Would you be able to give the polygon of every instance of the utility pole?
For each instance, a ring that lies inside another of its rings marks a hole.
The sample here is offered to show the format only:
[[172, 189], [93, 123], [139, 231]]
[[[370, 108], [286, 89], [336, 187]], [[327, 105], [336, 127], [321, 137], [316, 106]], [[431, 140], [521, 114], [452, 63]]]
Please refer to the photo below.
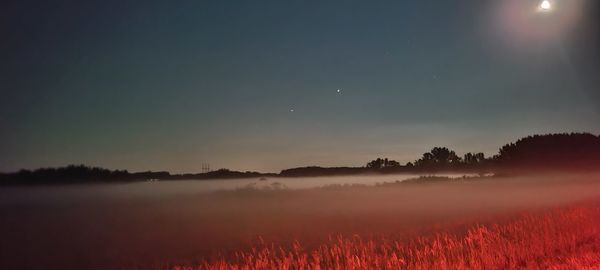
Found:
[[201, 167], [202, 169], [202, 173], [207, 173], [211, 171], [210, 169], [210, 165], [207, 163], [202, 163]]

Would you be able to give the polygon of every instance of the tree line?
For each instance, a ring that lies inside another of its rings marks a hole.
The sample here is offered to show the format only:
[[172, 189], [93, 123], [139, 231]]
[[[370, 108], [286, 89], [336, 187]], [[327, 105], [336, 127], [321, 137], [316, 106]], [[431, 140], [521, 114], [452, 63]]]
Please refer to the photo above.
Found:
[[205, 179], [221, 179], [244, 178], [274, 175], [248, 171], [244, 172], [234, 171], [227, 169], [221, 169], [204, 173], [171, 174], [165, 171], [128, 172], [127, 170], [110, 170], [98, 167], [94, 167], [83, 165], [69, 165], [65, 167], [53, 168], [42, 168], [34, 170], [23, 170], [13, 173], [0, 173], [0, 185], [25, 184], [60, 184], [77, 183], [100, 182], [128, 182], [160, 180]]
[[0, 184], [44, 184], [67, 183], [140, 181], [157, 179], [164, 180], [193, 179], [218, 179], [268, 177], [274, 176], [287, 177], [318, 176], [347, 175], [366, 173], [424, 173], [445, 171], [468, 172], [544, 171], [551, 170], [583, 171], [600, 170], [600, 136], [587, 133], [564, 133], [560, 134], [536, 135], [526, 137], [505, 145], [501, 147], [496, 155], [487, 158], [483, 153], [467, 153], [459, 157], [454, 151], [446, 147], [435, 147], [425, 153], [418, 159], [403, 165], [399, 162], [388, 158], [378, 158], [368, 162], [364, 167], [345, 167], [327, 168], [314, 166], [288, 169], [283, 170], [279, 173], [263, 173], [247, 171], [243, 172], [222, 169], [205, 173], [172, 174], [166, 171], [154, 172], [150, 171], [132, 173], [125, 170], [110, 170], [102, 168], [82, 165], [74, 165], [58, 168], [45, 168], [34, 170], [23, 170], [13, 173], [0, 173]]
[[396, 161], [386, 158], [378, 158], [367, 163], [365, 167], [372, 170], [392, 171], [413, 170], [417, 171], [464, 170], [488, 170], [501, 171], [512, 170], [516, 171], [531, 170], [593, 170], [600, 169], [600, 136], [587, 133], [563, 133], [559, 134], [537, 135], [522, 138], [513, 143], [506, 144], [500, 148], [498, 154], [488, 158], [484, 153], [467, 153], [459, 157], [456, 152], [445, 147], [434, 147], [431, 151], [424, 153], [422, 157], [413, 162], [409, 162], [403, 165]]

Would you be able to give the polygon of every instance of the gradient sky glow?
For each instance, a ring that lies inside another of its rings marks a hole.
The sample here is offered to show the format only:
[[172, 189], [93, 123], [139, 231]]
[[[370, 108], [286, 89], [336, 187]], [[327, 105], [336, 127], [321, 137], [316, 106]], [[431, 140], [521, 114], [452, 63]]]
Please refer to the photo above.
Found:
[[539, 0], [480, 1], [259, 1], [105, 1], [11, 1], [0, 3], [0, 171], [83, 163], [115, 169], [198, 172], [203, 161], [215, 168], [225, 167], [238, 170], [277, 171], [284, 168], [310, 165], [331, 166], [356, 166], [383, 155], [407, 163], [434, 146], [447, 146], [461, 153], [480, 150], [491, 156], [503, 144], [534, 133], [585, 131], [600, 134], [599, 39], [598, 2], [593, 0], [553, 0], [553, 11], [538, 13]]

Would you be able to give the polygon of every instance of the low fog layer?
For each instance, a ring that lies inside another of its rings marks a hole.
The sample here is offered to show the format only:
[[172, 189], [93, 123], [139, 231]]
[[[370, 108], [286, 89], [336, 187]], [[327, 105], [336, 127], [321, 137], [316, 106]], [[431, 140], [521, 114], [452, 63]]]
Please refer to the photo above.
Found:
[[491, 222], [525, 210], [537, 210], [600, 197], [600, 175], [556, 175], [550, 176], [504, 178], [485, 178], [481, 180], [423, 184], [398, 184], [375, 187], [333, 187], [296, 190], [260, 191], [246, 189], [212, 192], [194, 189], [196, 181], [179, 181], [161, 184], [162, 193], [151, 183], [0, 189], [0, 229], [5, 232], [0, 247], [0, 269], [51, 269], [80, 267], [84, 269], [104, 269], [118, 266], [155, 266], [176, 261], [182, 261], [245, 247], [260, 236], [267, 241], [286, 242], [298, 239], [309, 246], [324, 241], [329, 235], [357, 233], [365, 237], [380, 235], [426, 233], [440, 224], [458, 224], [472, 222]]

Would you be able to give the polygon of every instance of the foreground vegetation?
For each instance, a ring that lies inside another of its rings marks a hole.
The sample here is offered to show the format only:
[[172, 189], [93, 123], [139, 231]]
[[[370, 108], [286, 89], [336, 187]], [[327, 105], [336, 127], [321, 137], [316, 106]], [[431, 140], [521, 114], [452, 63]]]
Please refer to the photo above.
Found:
[[314, 248], [304, 248], [299, 241], [285, 247], [261, 242], [250, 250], [242, 251], [215, 259], [204, 260], [196, 264], [172, 266], [172, 270], [223, 269], [600, 269], [600, 207], [594, 202], [566, 208], [559, 208], [549, 211], [524, 213], [513, 219], [497, 223], [484, 225], [480, 224], [471, 225], [463, 229], [440, 229], [432, 236], [418, 236], [408, 240], [400, 240], [392, 238], [364, 239], [358, 235], [344, 237], [340, 236], [331, 238], [329, 242]]

